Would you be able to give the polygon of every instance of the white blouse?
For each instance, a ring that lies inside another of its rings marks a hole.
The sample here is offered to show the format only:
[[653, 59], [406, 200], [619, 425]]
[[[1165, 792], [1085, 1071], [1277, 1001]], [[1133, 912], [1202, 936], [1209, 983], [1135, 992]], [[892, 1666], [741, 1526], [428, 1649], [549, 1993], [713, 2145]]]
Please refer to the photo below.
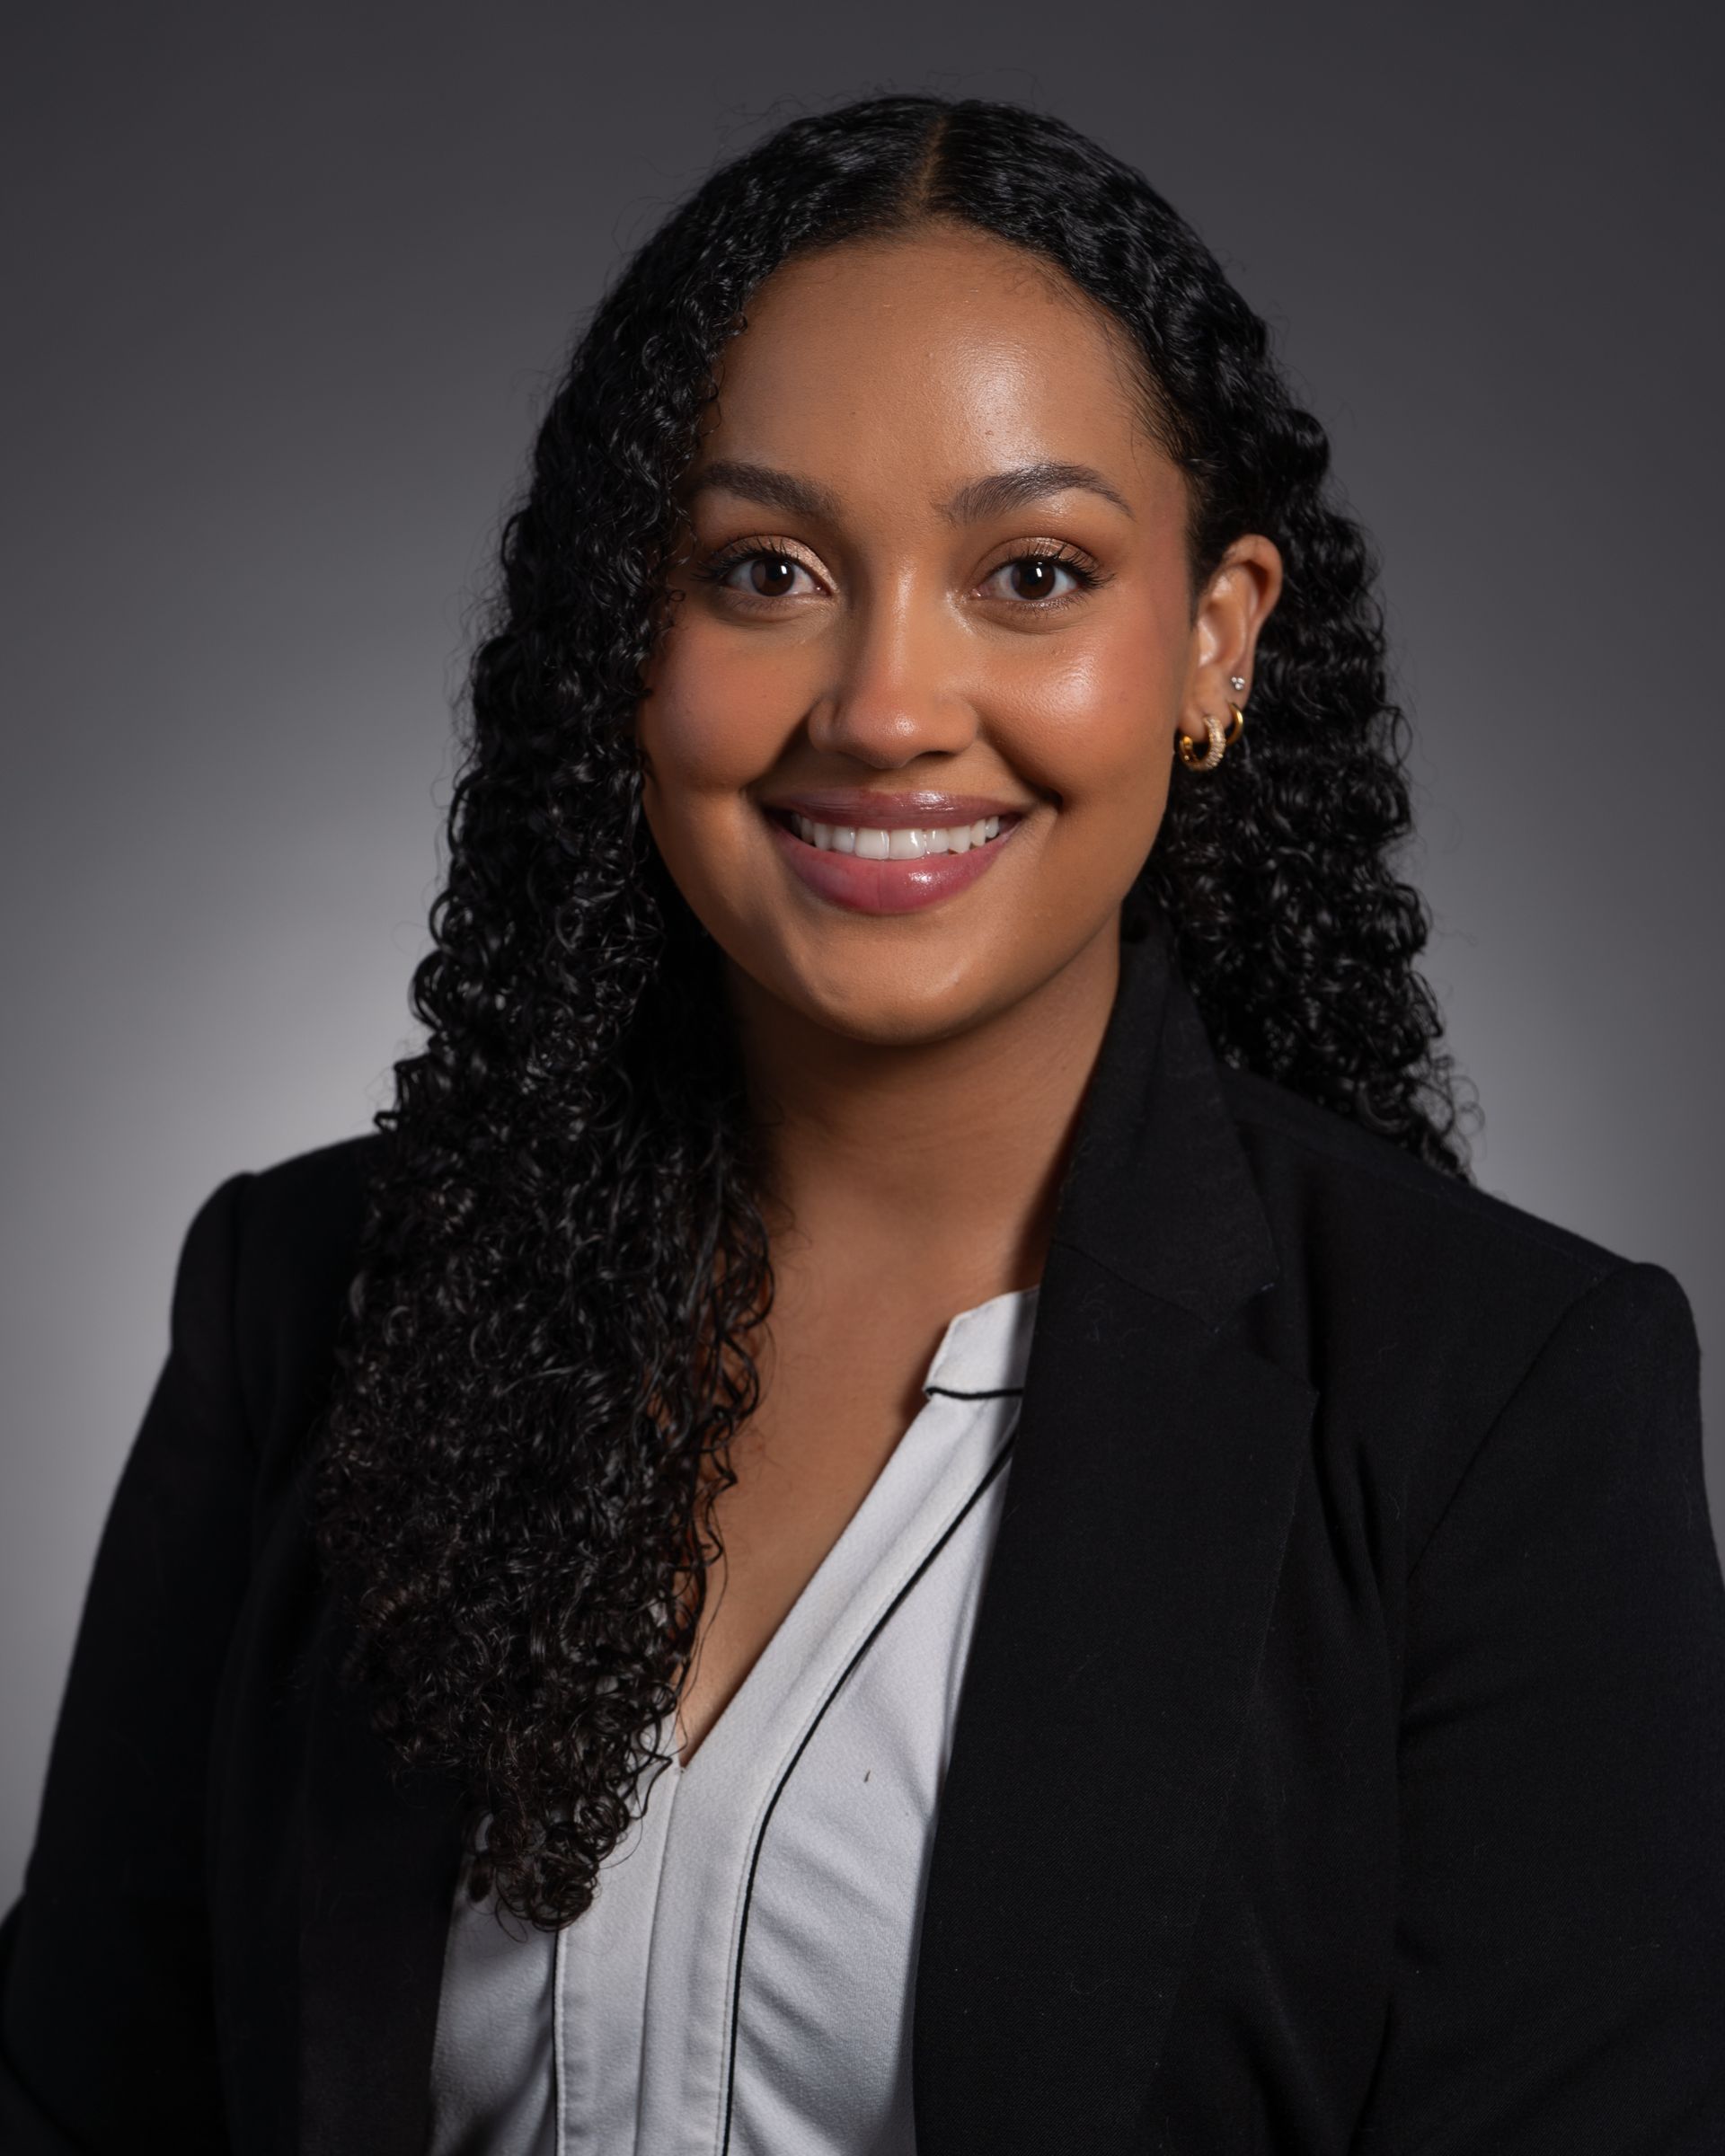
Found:
[[951, 1319], [928, 1370], [920, 1409], [858, 1509], [686, 1767], [677, 1760], [668, 1721], [657, 1739], [671, 1763], [645, 1771], [638, 1819], [605, 1862], [588, 1913], [554, 1936], [533, 1931], [458, 1887], [448, 1937], [433, 2067], [430, 2156], [912, 2156], [912, 1990], [929, 1852], [976, 1609], [1003, 1498], [1039, 1290], [998, 1295]]

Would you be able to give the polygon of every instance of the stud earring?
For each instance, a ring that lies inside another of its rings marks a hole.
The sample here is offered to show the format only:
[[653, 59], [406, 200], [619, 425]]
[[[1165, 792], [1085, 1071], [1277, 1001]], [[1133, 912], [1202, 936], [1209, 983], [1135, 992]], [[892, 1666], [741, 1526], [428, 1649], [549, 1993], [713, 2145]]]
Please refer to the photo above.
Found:
[[1230, 704], [1231, 720], [1226, 729], [1214, 714], [1207, 711], [1203, 715], [1208, 747], [1200, 756], [1196, 743], [1182, 729], [1177, 732], [1177, 749], [1182, 763], [1194, 771], [1210, 772], [1219, 764], [1226, 750], [1239, 738], [1244, 726], [1244, 713], [1239, 707]]
[[1229, 685], [1237, 693], [1243, 692], [1246, 686], [1245, 677], [1236, 674], [1229, 676]]

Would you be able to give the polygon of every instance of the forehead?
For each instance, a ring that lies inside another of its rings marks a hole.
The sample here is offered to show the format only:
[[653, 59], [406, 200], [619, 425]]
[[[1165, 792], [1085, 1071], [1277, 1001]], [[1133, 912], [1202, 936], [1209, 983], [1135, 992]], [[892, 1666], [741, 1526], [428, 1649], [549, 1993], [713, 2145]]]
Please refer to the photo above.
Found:
[[1176, 474], [1146, 427], [1143, 393], [1123, 330], [1052, 265], [987, 234], [937, 225], [904, 235], [854, 241], [783, 265], [765, 280], [746, 308], [745, 326], [721, 355], [717, 396], [690, 477], [720, 458], [759, 461], [812, 474], [842, 494], [914, 483], [917, 495], [934, 498], [988, 470], [1042, 461], [1090, 464], [1141, 501], [1163, 493]]

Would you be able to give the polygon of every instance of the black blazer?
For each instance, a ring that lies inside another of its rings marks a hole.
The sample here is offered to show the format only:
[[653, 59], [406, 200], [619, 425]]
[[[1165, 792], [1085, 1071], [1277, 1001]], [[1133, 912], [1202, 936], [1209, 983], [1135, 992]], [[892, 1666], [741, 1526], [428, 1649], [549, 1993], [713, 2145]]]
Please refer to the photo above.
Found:
[[[1718, 2155], [1725, 2147], [1725, 1598], [1702, 1478], [1694, 1331], [1676, 1284], [1460, 1185], [1269, 1083], [1218, 1069], [1155, 918], [1135, 915], [1043, 1281], [1007, 1504], [981, 1603], [934, 1845], [916, 1984], [914, 2076], [918, 2156], [1299, 2152], [1299, 2156]], [[305, 1525], [305, 1444], [325, 1390], [376, 1135], [231, 1178], [197, 1213], [179, 1265], [169, 1356], [107, 1524], [58, 1727], [26, 1894], [4, 1924], [3, 2131], [6, 2156], [155, 2150], [420, 2156], [445, 1931], [459, 1856], [454, 1790], [428, 1777], [397, 1787], [360, 1709], [332, 1679], [337, 1636]]]

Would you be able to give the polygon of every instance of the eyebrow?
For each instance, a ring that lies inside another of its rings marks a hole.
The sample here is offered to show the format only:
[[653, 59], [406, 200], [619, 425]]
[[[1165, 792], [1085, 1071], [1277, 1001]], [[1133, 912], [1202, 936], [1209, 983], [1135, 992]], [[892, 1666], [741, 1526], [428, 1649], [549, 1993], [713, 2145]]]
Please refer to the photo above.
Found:
[[978, 521], [1013, 510], [1052, 494], [1078, 490], [1092, 492], [1112, 503], [1129, 517], [1134, 514], [1123, 496], [1095, 469], [1084, 464], [1057, 462], [1040, 462], [1009, 469], [970, 481], [938, 508], [946, 520], [955, 525]]
[[[1082, 490], [1097, 494], [1131, 517], [1134, 512], [1122, 495], [1094, 468], [1082, 464], [1043, 461], [1004, 470], [969, 482], [935, 508], [950, 524], [960, 525], [1006, 513], [1057, 492]], [[709, 490], [721, 490], [793, 516], [834, 519], [840, 514], [837, 497], [819, 484], [777, 468], [745, 461], [719, 460], [701, 471], [689, 485], [690, 497]]]

